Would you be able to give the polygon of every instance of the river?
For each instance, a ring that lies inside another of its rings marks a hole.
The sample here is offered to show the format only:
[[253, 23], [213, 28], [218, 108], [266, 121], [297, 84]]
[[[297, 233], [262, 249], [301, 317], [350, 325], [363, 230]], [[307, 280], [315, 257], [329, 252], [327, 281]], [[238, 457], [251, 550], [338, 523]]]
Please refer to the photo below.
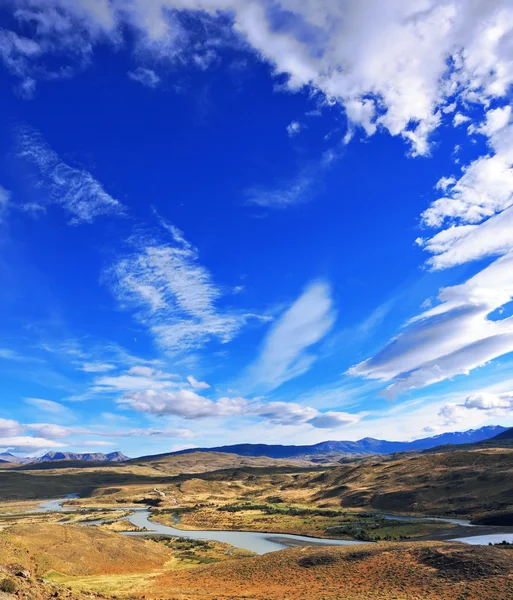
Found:
[[[365, 543], [360, 541], [319, 538], [289, 534], [239, 531], [207, 530], [182, 530], [150, 520], [151, 512], [148, 507], [131, 507], [107, 508], [95, 507], [99, 510], [125, 511], [133, 509], [133, 514], [123, 518], [138, 527], [146, 531], [122, 532], [126, 536], [162, 535], [192, 539], [210, 540], [226, 543], [235, 547], [248, 550], [260, 554], [281, 550], [293, 546], [299, 546], [316, 545], [329, 546], [353, 545]], [[490, 543], [513, 542], [513, 533], [509, 527], [504, 533], [497, 532], [499, 527], [486, 527], [487, 535], [479, 535], [478, 531], [486, 529], [475, 525], [474, 527], [468, 520], [447, 518], [414, 517], [399, 515], [380, 514], [383, 518], [406, 521], [422, 521], [433, 520], [450, 523], [459, 528], [464, 527], [473, 527], [476, 531], [476, 535], [453, 538], [446, 541], [456, 541], [474, 545], [486, 545]], [[39, 504], [38, 508], [31, 512], [75, 512], [79, 507], [63, 507], [63, 503], [70, 499], [79, 497], [75, 493], [62, 498], [48, 500]], [[100, 520], [88, 524], [101, 524]]]

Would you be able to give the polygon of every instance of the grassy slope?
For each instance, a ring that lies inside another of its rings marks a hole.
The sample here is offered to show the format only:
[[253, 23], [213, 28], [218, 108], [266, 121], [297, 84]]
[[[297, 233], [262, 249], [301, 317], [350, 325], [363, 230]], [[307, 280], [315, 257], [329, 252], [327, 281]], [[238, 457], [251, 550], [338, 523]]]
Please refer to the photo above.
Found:
[[382, 511], [403, 512], [415, 514], [476, 516], [492, 512], [510, 510], [513, 506], [513, 449], [486, 448], [482, 450], [462, 450], [448, 453], [444, 452], [401, 457], [395, 460], [379, 462], [367, 461], [360, 464], [341, 467], [311, 479], [306, 485], [315, 492], [311, 499], [317, 503], [324, 503]]
[[147, 597], [165, 597], [174, 600], [183, 600], [191, 598], [220, 599], [251, 598], [255, 600], [309, 599], [340, 600], [480, 600], [506, 600], [513, 597], [513, 551], [496, 548], [478, 548], [455, 544], [383, 544], [378, 546], [365, 546], [323, 549], [297, 548], [237, 562], [230, 561], [188, 572], [163, 574], [155, 578], [146, 592]]
[[0, 532], [0, 563], [20, 562], [38, 576], [42, 576], [51, 571], [69, 575], [123, 574], [142, 572], [150, 572], [162, 567], [170, 558], [170, 552], [160, 544], [140, 539], [125, 537], [115, 533], [106, 532], [94, 527], [84, 527], [41, 523], [28, 525], [17, 525]]
[[0, 468], [0, 500], [16, 500], [37, 499], [75, 493], [86, 495], [103, 488], [122, 488], [137, 487], [151, 490], [154, 486], [164, 485], [174, 478], [189, 474], [200, 474], [225, 469], [281, 469], [286, 471], [313, 468], [309, 462], [297, 460], [242, 457], [235, 455], [219, 453], [190, 453], [192, 454], [136, 460], [124, 463], [77, 463], [70, 461], [62, 461], [17, 467], [9, 466]]

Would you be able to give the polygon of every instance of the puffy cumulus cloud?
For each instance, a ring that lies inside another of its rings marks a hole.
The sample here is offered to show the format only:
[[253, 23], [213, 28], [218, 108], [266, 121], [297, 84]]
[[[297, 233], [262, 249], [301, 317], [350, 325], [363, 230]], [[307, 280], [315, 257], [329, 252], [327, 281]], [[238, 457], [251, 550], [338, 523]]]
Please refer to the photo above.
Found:
[[[445, 177], [438, 184], [447, 194], [436, 200], [432, 204], [422, 215], [422, 222], [429, 227], [438, 227], [447, 222], [456, 222], [460, 224], [468, 224], [479, 223], [509, 207], [512, 203], [513, 183], [513, 125], [508, 124], [511, 112], [510, 106], [500, 109], [501, 115], [506, 117], [499, 120], [494, 117], [491, 121], [493, 125], [488, 121], [491, 110], [487, 115], [487, 120], [480, 130], [487, 133], [490, 153], [478, 158], [463, 169], [463, 174], [457, 179], [453, 176], [449, 179]], [[442, 187], [441, 182], [447, 183]]]
[[[45, 211], [45, 203], [58, 204], [69, 214], [71, 224], [90, 223], [98, 216], [112, 214], [119, 215], [124, 213], [124, 207], [119, 201], [107, 193], [99, 182], [88, 171], [70, 166], [61, 160], [57, 153], [52, 150], [44, 140], [39, 132], [29, 127], [25, 126], [17, 129], [18, 155], [33, 164], [39, 171], [42, 185], [48, 192], [47, 197], [38, 208]], [[29, 205], [28, 210], [33, 211], [36, 207]]]
[[[423, 0], [376, 2], [372, 0], [328, 0], [321, 4], [312, 0], [280, 0], [271, 5], [263, 0], [159, 0], [150, 2], [51, 0], [7, 0], [6, 8], [13, 12], [17, 28], [1, 30], [0, 55], [9, 70], [22, 81], [25, 89], [33, 91], [35, 80], [47, 77], [70, 77], [77, 68], [84, 68], [92, 58], [95, 45], [107, 42], [120, 46], [123, 31], [131, 30], [135, 56], [143, 63], [150, 57], [153, 64], [163, 61], [186, 61], [203, 69], [215, 61], [215, 48], [237, 38], [272, 65], [276, 73], [285, 75], [290, 90], [310, 86], [346, 110], [348, 117], [370, 135], [379, 127], [410, 141], [414, 153], [423, 154], [429, 151], [428, 139], [444, 113], [455, 110], [454, 97], [485, 105], [489, 99], [504, 96], [513, 80], [512, 42], [513, 8], [502, 0]], [[209, 22], [209, 40], [198, 40], [193, 18]], [[65, 67], [51, 70], [55, 55], [68, 59]]]
[[185, 419], [195, 419], [232, 416], [241, 414], [248, 405], [248, 401], [242, 398], [222, 398], [215, 402], [188, 390], [180, 390], [173, 392], [150, 390], [138, 392], [130, 392], [117, 401], [122, 406], [136, 411], [160, 416], [169, 415], [179, 416]]
[[19, 423], [17, 421], [8, 419], [0, 418], [0, 436], [14, 436], [19, 434], [24, 430], [23, 426]]
[[474, 408], [485, 411], [498, 409], [500, 410], [513, 408], [513, 393], [494, 394], [487, 392], [481, 392], [470, 396], [466, 399], [464, 404], [465, 408]]
[[117, 262], [107, 273], [105, 277], [122, 306], [134, 308], [136, 318], [148, 327], [162, 347], [173, 353], [183, 352], [201, 347], [215, 337], [223, 343], [231, 340], [248, 319], [259, 316], [251, 314], [242, 314], [221, 310], [218, 306], [222, 289], [213, 282], [210, 272], [198, 262], [198, 251], [184, 239], [182, 232], [175, 227], [163, 223], [171, 235], [172, 243], [161, 243], [153, 239], [134, 239], [135, 252]]
[[503, 255], [513, 251], [513, 145], [513, 125], [511, 121], [511, 105], [487, 110], [484, 122], [473, 130], [486, 136], [490, 152], [464, 166], [460, 177], [443, 177], [436, 186], [444, 191], [444, 195], [433, 202], [422, 214], [422, 221], [425, 227], [442, 229], [430, 237], [420, 238], [416, 242], [432, 255], [427, 261], [432, 270], [440, 270], [486, 257]]
[[490, 313], [501, 307], [513, 298], [513, 255], [508, 255], [496, 261], [463, 284], [442, 289], [439, 297], [441, 302], [413, 319], [402, 332], [377, 354], [350, 369], [350, 374], [391, 382], [387, 389], [389, 394], [394, 395], [404, 390], [422, 387], [461, 374], [465, 374], [497, 357], [513, 351], [513, 317], [495, 321], [489, 318]]
[[509, 415], [513, 412], [513, 392], [494, 393], [486, 391], [481, 391], [468, 396], [463, 403], [449, 403], [442, 407], [438, 414], [442, 421], [443, 425], [456, 424], [463, 422], [475, 417], [480, 413], [488, 417], [499, 417], [503, 418]]
[[362, 416], [358, 415], [334, 411], [322, 413], [313, 408], [290, 402], [264, 402], [256, 400], [251, 401], [240, 397], [231, 398], [223, 397], [216, 401], [210, 400], [191, 391], [183, 390], [176, 392], [162, 392], [150, 390], [143, 392], [136, 392], [127, 394], [117, 401], [122, 407], [129, 408], [136, 411], [159, 416], [167, 416], [171, 415], [191, 420], [200, 419], [238, 416], [243, 417], [261, 418], [275, 425], [294, 426], [308, 424], [316, 428], [327, 428], [331, 429], [358, 422]]
[[271, 328], [265, 339], [259, 356], [254, 364], [249, 367], [247, 374], [247, 378], [251, 386], [256, 387], [275, 388], [283, 383], [308, 371], [315, 360], [315, 355], [307, 352], [309, 348], [318, 342], [331, 330], [335, 319], [332, 307], [331, 291], [329, 286], [323, 282], [316, 282], [309, 285], [299, 298], [290, 306]]
[[26, 436], [22, 436], [6, 437], [0, 436], [0, 448], [2, 448], [10, 451], [23, 453], [65, 447], [66, 444], [43, 438]]
[[187, 376], [187, 380], [191, 386], [195, 389], [207, 389], [211, 387], [207, 382], [204, 382], [196, 380], [192, 375], [188, 375], [190, 376]]

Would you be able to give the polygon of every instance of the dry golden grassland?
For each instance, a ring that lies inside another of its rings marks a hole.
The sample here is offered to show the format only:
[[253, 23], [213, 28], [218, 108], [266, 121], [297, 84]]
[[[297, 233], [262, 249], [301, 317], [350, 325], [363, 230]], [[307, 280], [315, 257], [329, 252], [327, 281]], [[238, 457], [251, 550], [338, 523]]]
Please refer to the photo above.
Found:
[[411, 544], [383, 543], [375, 546], [360, 546], [321, 548], [296, 548], [236, 562], [229, 561], [185, 572], [172, 572], [155, 577], [146, 591], [147, 598], [164, 596], [170, 600], [183, 600], [192, 598], [233, 600], [239, 598], [258, 600], [483, 600], [510, 600], [513, 596], [513, 551], [496, 548], [480, 548], [459, 544], [423, 543]]
[[[174, 514], [179, 514], [181, 528], [243, 529], [344, 537], [357, 533], [376, 538], [415, 537], [443, 529], [446, 524], [392, 523], [362, 514], [366, 511], [473, 517], [513, 509], [513, 450], [486, 449], [360, 460], [332, 468], [263, 459], [253, 460], [216, 453], [169, 456], [116, 465], [51, 465], [0, 469], [0, 528], [6, 527], [0, 534], [0, 581], [4, 575], [18, 586], [18, 599], [43, 600], [59, 596], [82, 599], [86, 593], [135, 598], [200, 599], [309, 600], [511, 600], [513, 596], [513, 551], [507, 547], [473, 547], [455, 543], [391, 542], [348, 547], [296, 548], [254, 558], [221, 543], [163, 539], [156, 541], [122, 536], [114, 530], [130, 528], [126, 521], [86, 527], [83, 522], [100, 518], [115, 519], [127, 515], [134, 503], [150, 503], [156, 507], [154, 518], [176, 526]], [[84, 509], [74, 513], [25, 513], [43, 499], [73, 493], [84, 495], [67, 503]], [[108, 506], [123, 509], [114, 513], [104, 510]], [[15, 575], [20, 570], [31, 572], [29, 577]]]

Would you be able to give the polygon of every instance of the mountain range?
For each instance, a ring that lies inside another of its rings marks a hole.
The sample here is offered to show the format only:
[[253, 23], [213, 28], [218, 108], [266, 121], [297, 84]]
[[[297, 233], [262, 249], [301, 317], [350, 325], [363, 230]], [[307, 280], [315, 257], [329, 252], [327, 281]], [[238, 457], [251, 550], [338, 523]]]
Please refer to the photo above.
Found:
[[311, 445], [278, 445], [256, 444], [239, 444], [208, 448], [193, 448], [165, 454], [167, 455], [197, 452], [221, 452], [232, 453], [244, 456], [264, 456], [272, 458], [308, 458], [312, 460], [335, 454], [342, 455], [357, 455], [362, 456], [376, 454], [390, 454], [398, 452], [427, 450], [442, 445], [467, 444], [487, 440], [508, 431], [508, 427], [496, 426], [487, 426], [462, 432], [452, 432], [405, 442], [380, 440], [368, 437], [355, 441], [326, 441]]
[[[161, 454], [155, 456], [167, 456], [200, 452], [214, 452], [229, 453], [249, 457], [290, 458], [299, 458], [318, 461], [332, 457], [353, 456], [366, 456], [376, 454], [390, 454], [398, 452], [428, 450], [440, 446], [478, 443], [490, 439], [504, 440], [513, 438], [513, 429], [496, 425], [483, 427], [462, 432], [452, 432], [405, 442], [380, 440], [368, 437], [355, 441], [326, 441], [311, 445], [238, 444], [206, 448], [194, 448]], [[123, 462], [132, 460], [119, 451], [108, 453], [80, 453], [52, 451], [40, 457], [20, 457], [8, 452], [0, 453], [0, 463], [20, 464], [45, 463], [56, 461]]]
[[85, 453], [57, 452], [51, 451], [40, 457], [20, 457], [8, 452], [0, 453], [0, 462], [19, 464], [43, 463], [57, 461], [67, 460], [93, 462], [123, 462], [130, 459], [120, 451], [112, 452], [107, 454], [99, 453]]

